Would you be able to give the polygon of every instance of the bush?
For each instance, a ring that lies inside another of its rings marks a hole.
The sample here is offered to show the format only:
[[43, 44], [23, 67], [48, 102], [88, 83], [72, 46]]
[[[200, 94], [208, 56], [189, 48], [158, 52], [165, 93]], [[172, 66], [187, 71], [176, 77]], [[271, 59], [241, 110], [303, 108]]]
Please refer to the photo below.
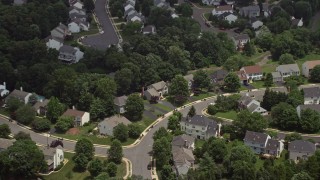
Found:
[[54, 171], [59, 171], [64, 165], [63, 161], [62, 163], [61, 161], [60, 165], [55, 168]]
[[207, 109], [208, 114], [213, 115], [214, 115], [220, 110], [216, 107], [218, 106], [213, 105], [209, 105]]
[[142, 132], [142, 131], [141, 127], [137, 124], [130, 124], [128, 125], [128, 129], [129, 137], [132, 138], [138, 138]]
[[73, 127], [74, 122], [72, 118], [68, 117], [62, 117], [60, 118], [59, 118], [55, 126], [56, 130], [63, 133], [65, 132], [72, 127]]
[[87, 122], [82, 125], [85, 127], [91, 125], [89, 124], [91, 123]]
[[51, 122], [49, 120], [45, 119], [36, 118], [32, 123], [33, 130], [34, 128], [37, 132], [38, 131], [42, 132], [50, 130], [50, 128]]
[[20, 123], [25, 124], [23, 125], [28, 125], [34, 121], [36, 113], [35, 115], [35, 113], [34, 109], [29, 105], [23, 105], [25, 106], [21, 106], [16, 112], [16, 120]]

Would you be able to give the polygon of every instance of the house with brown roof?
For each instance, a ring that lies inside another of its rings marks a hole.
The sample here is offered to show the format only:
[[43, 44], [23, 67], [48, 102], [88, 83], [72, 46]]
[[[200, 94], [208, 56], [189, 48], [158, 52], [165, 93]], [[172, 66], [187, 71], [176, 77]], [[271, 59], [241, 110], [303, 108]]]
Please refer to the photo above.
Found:
[[114, 116], [107, 118], [106, 118], [98, 124], [98, 129], [100, 134], [103, 135], [113, 136], [113, 129], [118, 125], [121, 123], [125, 124], [123, 125], [127, 125], [131, 124], [131, 120], [130, 122], [126, 117], [119, 115], [114, 115]]
[[239, 70], [241, 71], [237, 71], [236, 73], [239, 78], [241, 84], [247, 85], [248, 84], [248, 80], [247, 76], [243, 70]]
[[307, 61], [302, 64], [302, 73], [305, 77], [309, 77], [310, 74], [312, 70], [315, 66], [320, 65], [320, 60], [315, 60], [313, 61]]
[[244, 71], [246, 75], [248, 80], [250, 81], [255, 80], [261, 80], [263, 76], [262, 68], [258, 65], [254, 65], [252, 66], [245, 66], [240, 69], [240, 71]]
[[83, 126], [83, 124], [88, 123], [90, 120], [90, 114], [87, 112], [81, 111], [74, 109], [68, 109], [68, 110], [64, 112], [62, 116], [69, 117], [73, 118], [74, 120], [74, 125], [77, 126]]
[[166, 82], [162, 81], [155, 83], [148, 86], [147, 88], [148, 90], [153, 88], [154, 89], [159, 93], [160, 97], [164, 96], [163, 95], [168, 93], [168, 87]]
[[43, 100], [41, 100], [36, 102], [33, 106], [33, 109], [36, 111], [37, 115], [44, 116], [46, 116], [47, 110], [47, 106], [49, 102], [49, 100], [47, 99]]
[[120, 114], [125, 113], [125, 108], [126, 102], [128, 97], [124, 95], [123, 96], [117, 97], [114, 99], [114, 103], [116, 112]]
[[20, 90], [16, 90], [16, 89], [11, 92], [5, 99], [6, 103], [8, 100], [8, 99], [12, 98], [16, 98], [25, 104], [27, 104], [29, 101], [29, 99], [32, 94], [33, 93], [26, 92], [22, 90], [24, 89], [20, 88]]
[[221, 15], [222, 14], [227, 12], [232, 13], [233, 13], [233, 6], [231, 5], [221, 5], [223, 6], [219, 6], [213, 9], [212, 11], [212, 15], [217, 16]]
[[302, 140], [297, 140], [290, 142], [288, 147], [289, 155], [289, 159], [294, 160], [292, 161], [298, 162], [301, 160], [306, 160], [315, 153], [316, 149], [316, 145], [315, 144], [308, 141]]

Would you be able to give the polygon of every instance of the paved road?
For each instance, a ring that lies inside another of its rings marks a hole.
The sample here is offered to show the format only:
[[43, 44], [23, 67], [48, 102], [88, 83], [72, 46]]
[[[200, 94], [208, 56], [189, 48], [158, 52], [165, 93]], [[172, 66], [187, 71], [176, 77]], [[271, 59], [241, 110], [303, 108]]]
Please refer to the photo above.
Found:
[[85, 37], [82, 41], [83, 44], [102, 50], [108, 49], [109, 45], [115, 44], [118, 44], [119, 40], [117, 35], [113, 27], [110, 19], [108, 14], [107, 14], [105, 5], [107, 1], [108, 0], [96, 0], [95, 5], [95, 13], [101, 25], [104, 32], [103, 34], [98, 34], [90, 36]]

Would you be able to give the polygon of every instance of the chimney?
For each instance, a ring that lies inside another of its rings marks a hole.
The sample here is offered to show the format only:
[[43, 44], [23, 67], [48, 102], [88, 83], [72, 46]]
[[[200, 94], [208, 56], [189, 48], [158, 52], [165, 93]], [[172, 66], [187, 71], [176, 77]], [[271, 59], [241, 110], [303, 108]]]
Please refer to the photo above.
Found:
[[184, 144], [185, 148], [188, 148], [188, 145], [187, 140], [184, 140]]
[[20, 87], [20, 91], [23, 91], [23, 87], [21, 85]]
[[72, 106], [72, 109], [75, 110], [75, 106]]
[[220, 137], [221, 132], [221, 128], [222, 124], [220, 122], [218, 125], [218, 137]]
[[3, 82], [4, 89], [6, 89], [6, 82]]

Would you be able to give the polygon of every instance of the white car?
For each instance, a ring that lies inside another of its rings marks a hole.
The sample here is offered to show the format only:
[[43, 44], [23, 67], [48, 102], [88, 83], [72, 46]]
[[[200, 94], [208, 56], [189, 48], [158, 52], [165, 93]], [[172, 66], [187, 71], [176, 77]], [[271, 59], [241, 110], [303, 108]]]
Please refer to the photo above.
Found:
[[100, 31], [100, 34], [103, 34], [104, 32], [105, 31]]

